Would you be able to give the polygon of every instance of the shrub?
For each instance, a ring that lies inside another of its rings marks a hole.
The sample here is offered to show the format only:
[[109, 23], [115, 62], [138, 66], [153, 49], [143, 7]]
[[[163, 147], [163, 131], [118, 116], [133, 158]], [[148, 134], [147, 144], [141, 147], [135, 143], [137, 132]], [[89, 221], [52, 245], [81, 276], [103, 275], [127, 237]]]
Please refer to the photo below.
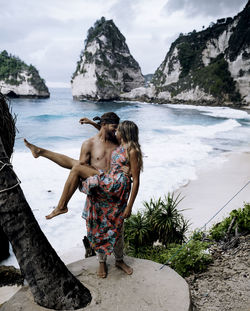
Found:
[[164, 245], [166, 246], [171, 243], [180, 243], [184, 242], [186, 233], [189, 225], [187, 220], [185, 220], [181, 213], [181, 211], [177, 209], [178, 204], [180, 203], [182, 199], [179, 194], [175, 199], [173, 192], [172, 194], [168, 193], [168, 195], [163, 198], [159, 198], [158, 200], [150, 200], [150, 202], [144, 202], [144, 206], [146, 207], [145, 214], [149, 221], [153, 230], [156, 234], [157, 239]]
[[181, 244], [172, 244], [167, 247], [161, 246], [156, 246], [154, 247], [144, 246], [137, 249], [132, 249], [134, 248], [127, 249], [127, 254], [134, 257], [144, 259], [151, 260], [157, 262], [161, 264], [165, 264], [169, 260], [175, 255], [169, 264], [174, 270], [182, 276], [185, 277], [195, 272], [196, 273], [204, 271], [209, 263], [212, 262], [212, 257], [207, 250], [209, 246], [209, 243], [196, 240], [192, 240], [189, 244], [185, 246], [180, 250], [182, 246]]
[[249, 233], [250, 231], [250, 204], [245, 202], [244, 207], [244, 208], [231, 211], [230, 216], [225, 218], [222, 222], [219, 223], [214, 225], [210, 230], [210, 234], [211, 238], [217, 241], [218, 241], [224, 238], [233, 219], [235, 217], [236, 220], [232, 228], [232, 232], [236, 229], [236, 225], [238, 229], [238, 232], [245, 233]]

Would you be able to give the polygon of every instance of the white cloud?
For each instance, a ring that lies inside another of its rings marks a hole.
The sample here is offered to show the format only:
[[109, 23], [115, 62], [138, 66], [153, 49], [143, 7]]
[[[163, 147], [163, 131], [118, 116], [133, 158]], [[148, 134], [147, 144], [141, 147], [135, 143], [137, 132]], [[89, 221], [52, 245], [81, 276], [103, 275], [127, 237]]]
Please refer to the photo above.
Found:
[[44, 79], [52, 84], [57, 82], [69, 83], [76, 66], [81, 51], [84, 47], [87, 31], [94, 23], [98, 19], [102, 16], [113, 20], [125, 37], [130, 50], [135, 59], [139, 62], [143, 73], [153, 73], [165, 57], [172, 42], [180, 32], [187, 33], [194, 29], [201, 30], [203, 25], [207, 27], [209, 23], [217, 18], [234, 15], [242, 9], [248, 0], [153, 0], [71, 0], [7, 0], [0, 0], [1, 7], [0, 16], [0, 50], [5, 50], [19, 57], [28, 64], [32, 63], [37, 68]]

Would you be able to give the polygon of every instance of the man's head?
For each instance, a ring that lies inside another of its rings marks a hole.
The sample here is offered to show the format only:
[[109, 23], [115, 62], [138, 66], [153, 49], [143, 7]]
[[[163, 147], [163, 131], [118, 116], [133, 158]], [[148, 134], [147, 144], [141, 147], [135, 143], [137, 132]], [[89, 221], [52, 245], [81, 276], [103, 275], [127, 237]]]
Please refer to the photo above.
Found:
[[105, 133], [106, 137], [111, 140], [115, 140], [115, 133], [119, 123], [120, 119], [114, 112], [106, 112], [108, 113], [104, 113], [101, 117], [96, 117], [92, 120], [99, 121], [99, 122], [97, 123], [101, 125], [101, 129], [106, 132]]

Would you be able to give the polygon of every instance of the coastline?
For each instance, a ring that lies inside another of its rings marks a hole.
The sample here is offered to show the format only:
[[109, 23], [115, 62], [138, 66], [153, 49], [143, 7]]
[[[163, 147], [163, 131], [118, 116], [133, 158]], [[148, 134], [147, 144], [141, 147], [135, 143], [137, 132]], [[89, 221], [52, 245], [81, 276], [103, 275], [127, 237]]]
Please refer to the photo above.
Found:
[[[242, 188], [250, 181], [250, 151], [227, 152], [223, 158], [224, 162], [213, 163], [206, 167], [199, 169], [197, 173], [197, 179], [189, 181], [188, 184], [178, 189], [175, 193], [180, 195], [183, 199], [178, 206], [178, 209], [183, 210], [183, 214], [185, 218], [190, 220], [190, 227], [191, 231], [202, 228], [221, 208], [222, 210], [206, 226], [205, 230], [209, 229], [214, 224], [219, 222], [225, 217], [234, 209], [242, 208], [245, 202], [250, 202], [250, 184], [243, 189], [239, 194], [228, 203], [229, 200]], [[222, 209], [225, 204], [226, 206]]]

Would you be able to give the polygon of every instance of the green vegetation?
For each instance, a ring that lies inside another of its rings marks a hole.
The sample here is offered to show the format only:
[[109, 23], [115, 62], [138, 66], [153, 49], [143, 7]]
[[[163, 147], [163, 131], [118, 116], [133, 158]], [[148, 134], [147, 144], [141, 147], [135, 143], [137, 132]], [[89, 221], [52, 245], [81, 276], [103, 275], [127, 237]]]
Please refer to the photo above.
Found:
[[[164, 61], [157, 70], [154, 75], [152, 81], [156, 88], [157, 93], [164, 91], [169, 91], [173, 97], [184, 91], [188, 91], [195, 88], [196, 86], [215, 97], [217, 103], [221, 103], [227, 101], [234, 103], [234, 105], [240, 106], [241, 98], [240, 94], [237, 89], [234, 81], [228, 69], [227, 56], [232, 62], [250, 43], [250, 29], [249, 24], [250, 8], [249, 5], [238, 15], [239, 21], [234, 29], [229, 41], [229, 47], [224, 51], [225, 55], [220, 53], [216, 58], [212, 59], [209, 65], [205, 67], [202, 60], [202, 52], [206, 47], [207, 42], [213, 42], [212, 39], [218, 39], [221, 34], [235, 21], [231, 18], [221, 19], [215, 23], [211, 23], [211, 26], [204, 30], [199, 32], [193, 31], [185, 35], [181, 34], [171, 46], [169, 51]], [[176, 60], [176, 56], [173, 56], [173, 52], [177, 47], [178, 53], [177, 59], [180, 63], [181, 67], [181, 71], [178, 82], [164, 85], [166, 81], [165, 66], [167, 65], [168, 75], [173, 70]], [[245, 51], [242, 57], [248, 60], [249, 56]], [[239, 75], [243, 76], [242, 70]]]
[[249, 3], [248, 3], [245, 8], [240, 14], [240, 18], [239, 21], [234, 29], [233, 33], [230, 37], [229, 42], [228, 52], [230, 61], [234, 61], [244, 48], [245, 48], [250, 45], [250, 7]]
[[192, 44], [191, 44], [188, 42], [184, 42], [179, 45], [178, 46], [179, 54], [178, 52], [180, 64], [182, 68], [181, 75], [180, 73], [180, 78], [182, 78], [186, 76], [195, 65], [195, 64], [197, 57], [196, 49], [196, 45]]
[[215, 58], [211, 61], [209, 65], [201, 68], [193, 72], [193, 79], [194, 85], [197, 85], [208, 93], [213, 95], [215, 97], [221, 97], [229, 100], [236, 103], [240, 102], [241, 98], [240, 94], [236, 89], [235, 82], [232, 77], [228, 69], [228, 64], [222, 53]]
[[24, 70], [28, 70], [28, 66], [22, 61], [17, 57], [8, 54], [6, 50], [5, 50], [0, 53], [0, 80], [2, 80], [9, 84], [16, 85], [18, 85], [22, 83], [25, 79], [21, 74]]
[[215, 240], [218, 241], [224, 238], [226, 234], [233, 219], [235, 220], [231, 229], [234, 233], [237, 227], [238, 232], [241, 233], [250, 233], [250, 204], [245, 202], [244, 207], [245, 208], [240, 208], [237, 210], [233, 210], [230, 214], [230, 216], [226, 218], [221, 222], [213, 226], [210, 231], [210, 237]]
[[[144, 259], [152, 260], [159, 263], [164, 264], [169, 261], [170, 266], [181, 275], [185, 277], [192, 273], [196, 273], [204, 271], [212, 260], [212, 256], [209, 252], [210, 245], [219, 240], [224, 238], [234, 217], [236, 221], [232, 227], [232, 231], [237, 227], [238, 232], [246, 233], [250, 233], [250, 204], [245, 204], [244, 208], [232, 211], [228, 217], [220, 223], [212, 227], [207, 235], [202, 232], [194, 232], [190, 241], [186, 244], [184, 244], [188, 227], [188, 221], [183, 218], [181, 211], [177, 209], [178, 203], [182, 200], [179, 196], [175, 197], [169, 193], [164, 199], [152, 200], [148, 202], [144, 202], [144, 210], [131, 215], [125, 222], [125, 232], [124, 236], [126, 253], [131, 256]], [[205, 235], [206, 241], [203, 240]]]
[[[145, 210], [132, 215], [125, 223], [125, 239], [126, 251], [128, 255], [140, 258], [152, 260], [162, 264], [166, 263], [179, 249], [186, 239], [186, 234], [189, 225], [187, 219], [186, 221], [177, 207], [181, 200], [180, 196], [174, 197], [174, 194], [170, 194], [157, 200], [151, 200], [144, 203]], [[210, 255], [204, 251], [208, 248], [208, 243], [201, 242], [200, 240], [193, 240], [177, 254], [171, 262], [171, 267], [184, 277], [191, 273], [204, 270], [208, 263], [212, 260]], [[158, 242], [159, 246], [154, 246], [154, 242]]]
[[22, 82], [26, 80], [23, 74], [26, 72], [29, 76], [27, 80], [33, 87], [39, 91], [43, 91], [48, 92], [48, 88], [46, 87], [45, 82], [39, 75], [39, 73], [36, 68], [32, 65], [29, 66], [19, 59], [19, 58], [7, 53], [8, 52], [4, 50], [4, 51], [0, 53], [0, 80], [4, 81], [5, 83], [14, 85], [18, 86], [18, 85], [22, 84]]
[[48, 92], [48, 89], [45, 84], [45, 80], [41, 78], [37, 69], [32, 65], [31, 64], [28, 68], [28, 76], [29, 74], [28, 82], [36, 89], [40, 91], [43, 91]]
[[125, 38], [121, 33], [114, 23], [113, 20], [106, 20], [104, 16], [102, 18], [96, 21], [93, 28], [92, 26], [88, 31], [87, 35], [87, 39], [85, 41], [86, 46], [88, 44], [95, 39], [97, 39], [101, 47], [104, 43], [98, 38], [102, 35], [106, 35], [104, 36], [110, 40], [104, 44], [106, 45], [110, 48], [114, 50], [118, 49], [122, 50], [127, 48], [125, 44]]
[[98, 75], [98, 73], [96, 73], [97, 77], [97, 79], [96, 83], [97, 87], [102, 89], [106, 87], [110, 87], [114, 88], [115, 87], [114, 84], [103, 76]]

